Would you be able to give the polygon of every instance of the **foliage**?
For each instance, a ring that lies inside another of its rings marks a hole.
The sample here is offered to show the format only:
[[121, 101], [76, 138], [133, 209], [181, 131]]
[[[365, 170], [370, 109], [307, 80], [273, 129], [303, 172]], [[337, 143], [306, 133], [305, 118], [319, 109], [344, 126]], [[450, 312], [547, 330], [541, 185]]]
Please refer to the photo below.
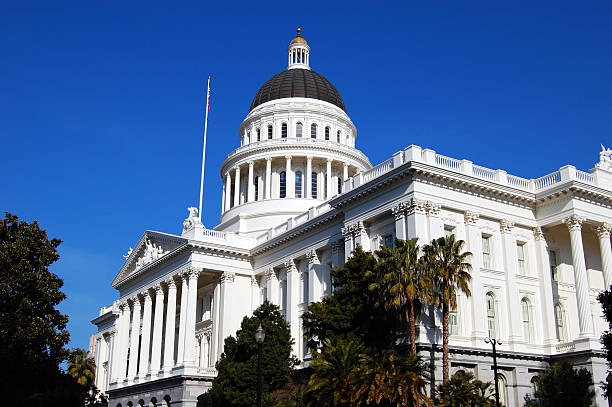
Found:
[[93, 359], [88, 357], [86, 353], [83, 349], [76, 348], [68, 355], [68, 374], [75, 379], [81, 385], [88, 388], [94, 386], [95, 370], [95, 363]]
[[436, 239], [423, 248], [424, 254], [423, 264], [432, 279], [433, 295], [434, 302], [442, 307], [443, 321], [443, 382], [446, 383], [449, 379], [449, 360], [448, 356], [449, 326], [449, 318], [450, 310], [456, 307], [456, 295], [459, 290], [463, 292], [468, 296], [472, 295], [469, 288], [471, 265], [467, 260], [471, 256], [471, 252], [463, 252], [464, 240], [455, 240], [454, 233], [452, 235]]
[[[601, 304], [604, 316], [608, 323], [609, 329], [602, 334], [601, 338], [601, 342], [606, 352], [606, 358], [608, 366], [608, 375], [610, 375], [610, 371], [612, 368], [612, 299], [612, 286], [610, 289], [603, 292], [598, 295], [598, 300]], [[604, 391], [605, 396], [610, 399], [612, 395], [612, 384], [609, 379], [606, 383], [601, 383], [601, 386]]]
[[440, 400], [439, 407], [469, 407], [473, 406], [486, 407], [495, 407], [494, 390], [492, 383], [486, 381], [486, 383], [474, 378], [474, 374], [460, 370], [453, 375], [448, 382], [438, 386], [438, 393]]
[[236, 334], [236, 338], [230, 336], [225, 339], [224, 352], [216, 366], [218, 374], [213, 381], [211, 390], [204, 395], [201, 405], [218, 407], [229, 406], [242, 406], [249, 407], [255, 404], [256, 398], [257, 378], [258, 345], [255, 339], [255, 332], [260, 324], [264, 330], [265, 334], [262, 351], [263, 405], [271, 406], [276, 402], [269, 393], [284, 386], [291, 371], [299, 363], [291, 354], [293, 341], [290, 333], [289, 326], [281, 314], [278, 307], [266, 301], [259, 308], [255, 310], [252, 317], [246, 317], [242, 320], [241, 327]]
[[542, 372], [535, 378], [535, 392], [533, 398], [529, 395], [525, 397], [525, 406], [558, 407], [585, 407], [590, 406], [595, 393], [591, 387], [593, 384], [592, 375], [587, 369], [583, 368], [577, 370], [572, 367], [570, 363], [565, 362], [555, 363], [552, 368]]

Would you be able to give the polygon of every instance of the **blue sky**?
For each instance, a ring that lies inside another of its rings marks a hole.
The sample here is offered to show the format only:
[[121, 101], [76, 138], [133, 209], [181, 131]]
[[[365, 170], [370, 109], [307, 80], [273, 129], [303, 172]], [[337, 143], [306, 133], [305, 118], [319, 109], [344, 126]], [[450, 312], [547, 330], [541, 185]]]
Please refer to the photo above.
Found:
[[60, 308], [70, 316], [71, 346], [86, 347], [99, 308], [117, 299], [110, 282], [122, 264], [122, 257], [147, 229], [179, 234], [188, 207], [198, 202], [205, 85], [208, 73], [213, 75], [205, 187], [205, 225], [215, 227], [220, 214], [221, 182], [218, 170], [225, 156], [239, 145], [237, 131], [259, 86], [286, 66], [286, 48], [299, 25], [311, 47], [311, 67], [336, 85], [358, 130], [357, 145], [375, 165], [411, 143], [434, 149], [440, 153], [529, 178], [539, 177], [570, 163], [583, 170], [594, 167], [602, 143], [612, 147], [612, 2], [597, 2], [454, 2], [450, 1], [406, 2], [307, 1], [225, 2], [5, 2], [0, 2], [0, 120], [2, 188], [0, 195], [0, 211], [10, 211], [29, 221], [37, 219], [52, 237], [62, 238], [61, 260], [51, 268], [64, 279], [67, 298]]

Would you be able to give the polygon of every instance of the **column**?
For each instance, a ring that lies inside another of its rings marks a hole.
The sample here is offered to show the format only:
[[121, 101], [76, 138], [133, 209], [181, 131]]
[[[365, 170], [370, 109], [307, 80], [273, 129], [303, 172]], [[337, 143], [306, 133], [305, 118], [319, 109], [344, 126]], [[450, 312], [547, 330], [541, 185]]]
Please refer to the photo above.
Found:
[[265, 198], [267, 199], [271, 199], [271, 191], [272, 187], [271, 174], [271, 165], [272, 159], [273, 158], [270, 157], [266, 158], [266, 168], [265, 189]]
[[[109, 361], [112, 370], [109, 371], [110, 377], [110, 382], [116, 382], [118, 378], [120, 369], [119, 368], [120, 360], [121, 346], [115, 346], [111, 350]], [[116, 332], [114, 336], [116, 341], [121, 345], [122, 339], [123, 334], [124, 336], [124, 331], [123, 327], [124, 323], [124, 312], [125, 306], [122, 304], [118, 304], [118, 315], [115, 324], [115, 330]]]
[[167, 286], [167, 297], [166, 320], [165, 334], [164, 351], [164, 371], [169, 373], [172, 369], [174, 365], [174, 351], [175, 331], [176, 309], [176, 295], [177, 291], [176, 284], [172, 277], [166, 282]]
[[155, 302], [152, 344], [151, 361], [150, 372], [153, 377], [157, 376], [161, 368], [161, 350], [162, 334], [163, 322], [164, 300], [164, 294], [162, 286], [159, 284], [154, 287], [156, 295]]
[[574, 215], [564, 220], [569, 230], [573, 264], [577, 304], [580, 327], [580, 337], [588, 337], [592, 336], [594, 332], [591, 314], [589, 296], [589, 288], [583, 248], [582, 235], [582, 228], [583, 218]]
[[488, 331], [486, 323], [486, 307], [483, 287], [481, 277], [481, 270], [482, 236], [477, 224], [479, 218], [479, 214], [467, 210], [464, 214], [464, 218], [466, 230], [466, 236], [468, 248], [472, 255], [470, 260], [472, 265], [470, 290], [472, 295], [468, 299], [471, 308], [472, 320], [472, 331], [471, 333], [473, 345], [481, 346], [482, 339], [488, 336]]
[[295, 190], [294, 185], [294, 178], [291, 165], [292, 156], [288, 155], [286, 157], [285, 155], [286, 161], [286, 167], [285, 171], [286, 175], [286, 197], [289, 198], [293, 198]]
[[234, 206], [236, 206], [240, 205], [240, 167], [236, 165], [235, 171], [235, 175], [234, 200]]
[[256, 276], [252, 276], [251, 279], [251, 314], [260, 304], [260, 294], [258, 280]]
[[267, 300], [271, 303], [275, 305], [280, 305], [279, 298], [279, 284], [278, 277], [274, 269], [270, 268], [265, 273], [267, 289]]
[[604, 279], [606, 289], [609, 290], [612, 283], [612, 251], [610, 237], [612, 229], [612, 224], [606, 223], [596, 226], [595, 230], [599, 239], [600, 249], [602, 264], [602, 268]]
[[305, 178], [305, 197], [309, 199], [313, 198], [312, 197], [312, 161], [313, 157], [311, 156], [307, 156], [307, 162]]
[[248, 195], [247, 202], [252, 202], [255, 200], [254, 179], [254, 161], [249, 161], [248, 164], [248, 182], [247, 191]]
[[225, 204], [225, 209], [226, 211], [230, 209], [231, 207], [231, 175], [229, 169], [226, 175]]
[[424, 244], [434, 239], [437, 239], [444, 236], [444, 226], [442, 221], [440, 217], [441, 209], [441, 205], [430, 201], [427, 201], [427, 213], [429, 230], [428, 233], [428, 241], [421, 241], [420, 244]]
[[329, 200], [332, 196], [332, 159], [327, 159], [326, 176], [326, 199], [328, 199]]
[[121, 337], [121, 341], [116, 348], [117, 350], [118, 361], [117, 366], [118, 370], [118, 374], [117, 376], [118, 380], [123, 381], [126, 377], [127, 372], [128, 354], [128, 349], [130, 341], [130, 337], [129, 333], [130, 329], [130, 307], [126, 301], [123, 305], [123, 322], [122, 329], [123, 333]]
[[426, 208], [427, 203], [428, 202], [416, 199], [411, 199], [406, 208], [407, 232], [406, 239], [418, 238], [422, 241], [427, 240], [427, 231]]
[[219, 321], [219, 305], [220, 301], [219, 297], [220, 293], [220, 286], [218, 278], [214, 288], [213, 294], [212, 331], [210, 341], [210, 349], [211, 347], [209, 365], [214, 366], [217, 360], [217, 341]]
[[344, 180], [345, 182], [347, 178], [348, 179], [349, 170], [348, 172], [349, 167], [347, 163], [344, 163], [343, 166], [343, 179], [342, 177], [343, 185], [343, 189], [344, 187]]
[[198, 277], [201, 271], [191, 267], [188, 272], [188, 289], [187, 308], [186, 323], [184, 347], [185, 347], [184, 356], [185, 364], [193, 365], [195, 362], [195, 327], [196, 319], [197, 297], [197, 289]]
[[223, 352], [224, 340], [229, 335], [233, 328], [230, 322], [232, 304], [233, 306], [231, 284], [233, 284], [235, 277], [235, 273], [231, 272], [223, 272], [220, 277], [220, 302], [219, 313], [218, 336], [218, 348], [217, 353], [219, 358]]
[[180, 275], [182, 283], [181, 288], [181, 298], [179, 320], [178, 346], [177, 351], [177, 356], [176, 365], [183, 365], [185, 360], [184, 356], [185, 344], [185, 338], [186, 322], [188, 299], [188, 281], [189, 277], [187, 273], [184, 273]]
[[206, 335], [203, 335], [203, 348], [201, 358], [201, 367], [207, 368], [211, 365], [209, 364], [210, 342], [210, 337], [208, 334], [204, 334]]
[[139, 300], [136, 296], [133, 301], [132, 320], [130, 339], [129, 365], [128, 368], [128, 379], [133, 380], [137, 374], [138, 360], [138, 347], [140, 331], [140, 317], [141, 305]]
[[224, 180], [223, 182], [222, 197], [221, 201], [222, 205], [222, 214], [226, 211], [226, 207], [225, 205], [227, 192], [226, 191], [226, 183]]
[[147, 289], [143, 294], [144, 298], [143, 315], [141, 338], [141, 343], [139, 372], [139, 376], [142, 380], [146, 376], [149, 366], [150, 342], [151, 336], [152, 299], [149, 291]]
[[540, 281], [540, 291], [543, 326], [544, 343], [548, 345], [556, 343], [556, 331], [554, 311], [554, 302], [552, 292], [552, 279], [550, 266], [548, 246], [543, 231], [539, 226], [533, 229], [536, 251], [536, 256]]
[[308, 301], [307, 299], [308, 304], [319, 301], [322, 296], [321, 287], [323, 278], [321, 271], [321, 265], [318, 257], [316, 251], [310, 250], [306, 255], [308, 262], [308, 283], [309, 285], [308, 290], [309, 296]]
[[516, 310], [521, 310], [520, 296], [517, 285], [516, 279], [518, 264], [516, 239], [513, 234], [514, 222], [502, 218], [500, 225], [506, 282], [507, 309], [501, 312], [508, 314], [508, 341], [511, 343], [518, 341], [524, 340], [521, 319], [521, 313]]
[[107, 361], [107, 375], [104, 382], [104, 386], [100, 390], [104, 392], [108, 389], [110, 383], [115, 381], [114, 374], [115, 366], [114, 355], [117, 350], [116, 342], [117, 340], [117, 330], [110, 332], [108, 340], [107, 349], [108, 354]]
[[287, 276], [287, 308], [286, 312], [287, 320], [290, 326], [291, 335], [294, 340], [293, 349], [294, 356], [300, 355], [299, 348], [300, 339], [299, 336], [299, 317], [298, 313], [299, 295], [299, 280], [298, 271], [293, 260], [289, 260], [285, 265]]
[[354, 246], [360, 246], [365, 251], [370, 251], [370, 241], [365, 225], [363, 221], [359, 221], [353, 226]]
[[102, 371], [103, 367], [101, 361], [101, 352], [102, 354], [101, 344], [103, 341], [103, 337], [97, 336], [96, 340], [95, 349], [95, 354], [94, 358], [95, 368], [94, 384], [99, 390], [101, 387], [100, 382], [102, 375]]
[[353, 229], [354, 229], [353, 225], [347, 225], [341, 229], [343, 237], [344, 237], [344, 244], [345, 248], [344, 253], [344, 262], [346, 262], [350, 256], [354, 248], [353, 235]]
[[395, 219], [395, 238], [403, 240], [407, 240], [406, 235], [406, 204], [402, 202], [392, 207], [392, 213]]

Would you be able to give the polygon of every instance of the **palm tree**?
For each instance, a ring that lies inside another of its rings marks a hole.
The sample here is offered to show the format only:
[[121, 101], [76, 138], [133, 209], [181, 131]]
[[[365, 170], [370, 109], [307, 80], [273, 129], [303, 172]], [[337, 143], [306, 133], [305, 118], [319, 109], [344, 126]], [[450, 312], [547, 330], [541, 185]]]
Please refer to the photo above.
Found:
[[380, 275], [375, 282], [370, 284], [369, 290], [378, 291], [386, 309], [396, 311], [409, 325], [411, 345], [411, 351], [416, 355], [416, 315], [415, 304], [424, 292], [423, 286], [425, 282], [419, 260], [419, 247], [417, 238], [406, 241], [395, 238], [395, 244], [393, 248], [384, 247], [376, 252], [379, 261], [377, 274]]
[[93, 359], [88, 357], [86, 353], [83, 349], [76, 348], [68, 355], [68, 374], [77, 380], [78, 383], [83, 386], [89, 388], [93, 386], [95, 375], [95, 363]]
[[470, 407], [474, 406], [485, 407], [492, 407], [496, 404], [493, 395], [492, 382], [483, 382], [475, 378], [472, 373], [461, 370], [455, 373], [449, 381], [439, 386], [438, 391], [440, 398], [439, 407]]
[[450, 310], [456, 308], [456, 293], [461, 290], [468, 298], [471, 294], [469, 287], [471, 265], [467, 260], [472, 255], [469, 251], [463, 252], [464, 240], [455, 240], [454, 233], [452, 235], [435, 239], [428, 245], [424, 246], [424, 265], [428, 270], [428, 275], [432, 278], [432, 283], [435, 288], [436, 303], [442, 307], [443, 319], [443, 383], [448, 382], [449, 376], [448, 346], [449, 332], [449, 316]]

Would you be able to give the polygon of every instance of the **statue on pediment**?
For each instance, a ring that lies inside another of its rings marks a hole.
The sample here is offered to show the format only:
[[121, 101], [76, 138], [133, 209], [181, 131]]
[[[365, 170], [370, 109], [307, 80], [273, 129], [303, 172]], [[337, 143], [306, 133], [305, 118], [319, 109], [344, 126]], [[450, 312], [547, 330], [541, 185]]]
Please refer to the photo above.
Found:
[[612, 171], [612, 149], [608, 148], [606, 149], [603, 144], [601, 144], [602, 150], [600, 153], [600, 159], [599, 163], [596, 164], [596, 167], [602, 169], [610, 171]]
[[188, 218], [184, 220], [183, 225], [183, 232], [184, 232], [194, 227], [199, 224], [201, 224], [201, 220], [198, 215], [198, 209], [194, 207], [190, 207], [188, 208], [189, 214]]
[[138, 269], [145, 265], [146, 265], [162, 257], [165, 253], [162, 247], [153, 243], [147, 238], [145, 242], [145, 246], [143, 254], [140, 256], [136, 262], [136, 269]]

